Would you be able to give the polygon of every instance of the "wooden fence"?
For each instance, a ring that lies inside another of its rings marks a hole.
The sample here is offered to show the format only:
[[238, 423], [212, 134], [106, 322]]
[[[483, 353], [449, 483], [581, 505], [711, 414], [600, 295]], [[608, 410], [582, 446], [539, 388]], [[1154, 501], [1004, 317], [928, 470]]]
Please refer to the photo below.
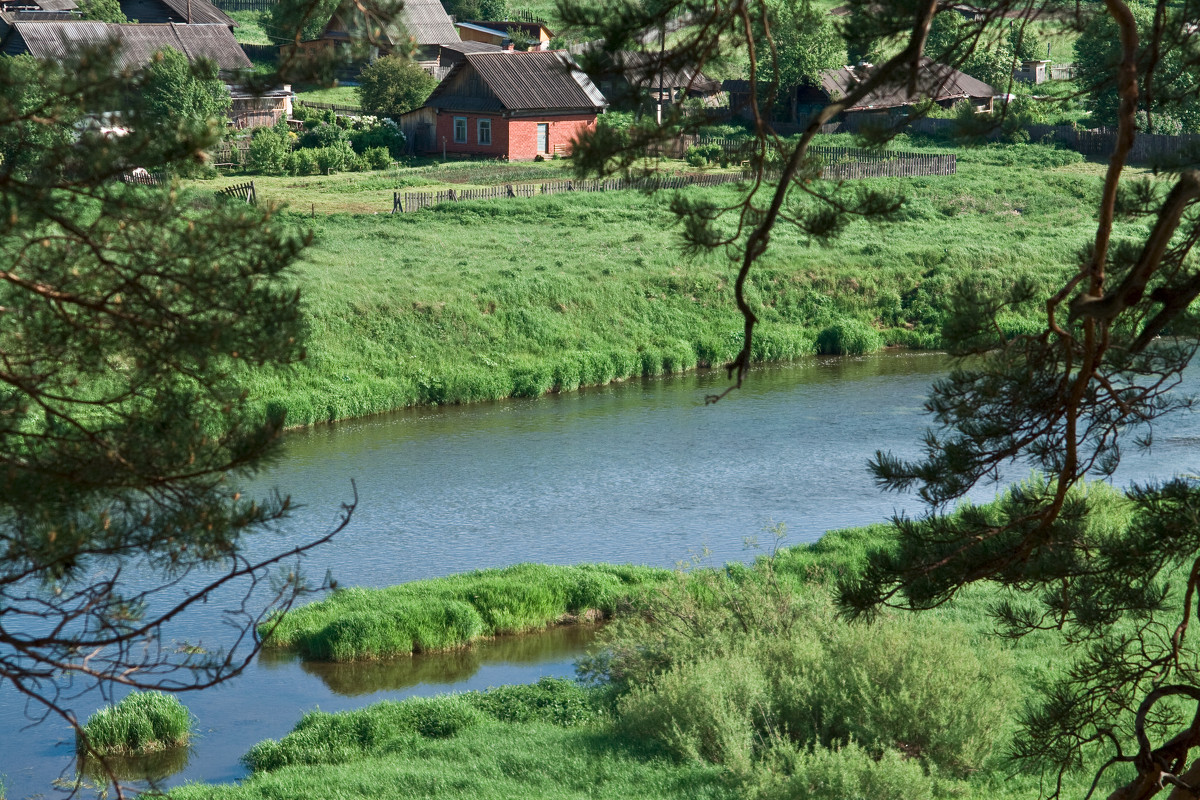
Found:
[[531, 10], [521, 8], [514, 8], [509, 10], [504, 21], [510, 21], [537, 24], [547, 26], [547, 19], [534, 14]]
[[127, 185], [156, 186], [162, 185], [168, 182], [168, 176], [164, 173], [151, 173], [143, 171], [136, 173], [126, 173], [121, 176], [121, 181]]
[[256, 205], [256, 195], [254, 181], [236, 185], [220, 190], [215, 193], [218, 197], [226, 197], [243, 200], [247, 203], [252, 205]]
[[240, 44], [239, 46], [252, 61], [260, 61], [273, 62], [277, 60], [279, 55], [279, 46], [274, 44]]
[[278, 0], [214, 0], [214, 4], [220, 9], [227, 11], [271, 11], [273, 7], [277, 4]]
[[[250, 138], [244, 138], [232, 141], [227, 141], [211, 152], [214, 166], [229, 166], [246, 163], [250, 146]], [[234, 156], [234, 151], [237, 151], [237, 157]]]
[[1073, 80], [1076, 76], [1077, 72], [1075, 64], [1052, 64], [1049, 71], [1051, 80]]
[[[509, 184], [480, 189], [458, 190], [394, 192], [392, 213], [410, 213], [442, 203], [549, 195], [567, 192], [585, 192], [635, 190], [648, 191], [677, 189], [689, 186], [714, 186], [751, 180], [754, 173], [748, 172], [624, 179], [618, 178], [599, 180], [564, 180], [530, 184]], [[821, 176], [830, 180], [850, 180], [882, 177], [886, 178], [953, 175], [957, 172], [955, 155], [923, 155], [907, 153], [879, 153], [851, 148], [816, 148], [823, 159], [828, 159]], [[853, 160], [853, 153], [863, 154], [862, 160]]]
[[[1053, 143], [1078, 152], [1090, 158], [1107, 159], [1113, 153], [1117, 135], [1115, 130], [1080, 130], [1070, 126], [1035, 125], [1026, 127], [1031, 141]], [[1130, 162], [1152, 162], [1158, 159], [1172, 157], [1187, 152], [1200, 152], [1200, 134], [1165, 135], [1139, 133], [1136, 138], [1129, 158]], [[954, 133], [957, 124], [955, 120], [923, 119], [910, 123], [911, 129], [923, 133], [949, 135]], [[1000, 132], [996, 130], [991, 138], [999, 138]]]
[[339, 104], [332, 104], [300, 100], [295, 101], [304, 107], [319, 110], [332, 110], [338, 114], [357, 116], [364, 113], [361, 107]]

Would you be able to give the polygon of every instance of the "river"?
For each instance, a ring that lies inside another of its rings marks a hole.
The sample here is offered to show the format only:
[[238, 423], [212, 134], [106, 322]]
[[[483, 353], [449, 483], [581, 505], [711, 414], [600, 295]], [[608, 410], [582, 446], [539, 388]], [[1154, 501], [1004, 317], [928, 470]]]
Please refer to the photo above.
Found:
[[[300, 537], [328, 527], [355, 480], [360, 501], [351, 524], [333, 543], [309, 557], [305, 570], [319, 578], [328, 568], [342, 585], [382, 586], [480, 568], [532, 561], [564, 564], [597, 561], [673, 566], [706, 548], [713, 563], [750, 557], [743, 540], [778, 522], [787, 526], [789, 543], [812, 541], [827, 530], [882, 521], [898, 511], [920, 512], [913, 497], [879, 492], [865, 466], [877, 448], [914, 457], [926, 422], [921, 407], [933, 379], [945, 372], [949, 361], [939, 354], [895, 352], [859, 358], [821, 358], [753, 371], [745, 387], [708, 407], [703, 398], [727, 385], [723, 373], [715, 372], [620, 384], [534, 400], [417, 410], [288, 434], [282, 457], [256, 489], [278, 488], [304, 504], [287, 524], [288, 536]], [[244, 675], [219, 688], [182, 698], [197, 718], [199, 735], [183, 763], [161, 767], [181, 780], [228, 781], [246, 774], [236, 759], [258, 740], [284, 736], [305, 711], [352, 709], [383, 699], [531, 681], [542, 675], [572, 675], [572, 662], [592, 634], [585, 628], [563, 628], [546, 635], [502, 640], [466, 652], [413, 658], [386, 665], [320, 665], [273, 653], [261, 655]], [[24, 730], [23, 705], [10, 688], [0, 688], [0, 767], [10, 799], [46, 792], [52, 779], [73, 773], [73, 740], [65, 726], [51, 720]], [[1176, 416], [1157, 433], [1153, 452], [1128, 455], [1116, 477], [1118, 484], [1191, 472], [1199, 462], [1200, 418]], [[218, 619], [189, 619], [188, 639], [220, 640]], [[83, 719], [101, 702], [90, 694], [72, 704]], [[997, 487], [978, 487], [972, 499], [989, 500]], [[1200, 375], [1192, 374], [1183, 390], [1200, 393]]]

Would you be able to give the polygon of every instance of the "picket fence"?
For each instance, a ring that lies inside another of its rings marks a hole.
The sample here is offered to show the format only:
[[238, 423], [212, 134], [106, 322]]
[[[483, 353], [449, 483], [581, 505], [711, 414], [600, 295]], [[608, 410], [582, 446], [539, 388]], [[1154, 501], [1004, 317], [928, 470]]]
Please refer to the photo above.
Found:
[[278, 0], [214, 0], [214, 5], [221, 10], [230, 11], [271, 11], [273, 7], [277, 4]]
[[251, 205], [256, 205], [256, 194], [254, 182], [250, 182], [234, 185], [218, 191], [215, 194], [219, 197], [226, 197], [234, 199], [239, 199]]
[[296, 100], [297, 103], [307, 108], [318, 110], [332, 110], [338, 114], [356, 116], [362, 115], [363, 111], [361, 107], [348, 105], [313, 102], [302, 100]]

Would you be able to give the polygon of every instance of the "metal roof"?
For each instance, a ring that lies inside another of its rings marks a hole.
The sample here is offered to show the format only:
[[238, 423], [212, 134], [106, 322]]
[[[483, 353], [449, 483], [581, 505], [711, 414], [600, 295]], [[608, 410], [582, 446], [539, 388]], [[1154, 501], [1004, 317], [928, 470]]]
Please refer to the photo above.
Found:
[[475, 105], [486, 98], [442, 95], [444, 90], [461, 70], [470, 68], [475, 70], [505, 111], [559, 111], [583, 109], [597, 112], [608, 105], [605, 98], [569, 55], [562, 51], [538, 51], [518, 52], [503, 51], [466, 54], [465, 59], [454, 67], [430, 97], [428, 105], [467, 110], [488, 110], [483, 108], [467, 109], [463, 100]]
[[504, 49], [497, 45], [489, 43], [472, 41], [459, 41], [452, 43], [444, 44], [440, 45], [441, 48], [465, 54], [483, 52], [498, 52]]
[[416, 39], [418, 45], [458, 43], [461, 39], [450, 18], [439, 0], [405, 0], [399, 16], [402, 24], [408, 35]]
[[136, 68], [150, 62], [157, 51], [170, 47], [182, 52], [192, 61], [202, 57], [214, 60], [222, 71], [249, 69], [252, 65], [227, 26], [219, 24], [116, 24], [82, 20], [69, 22], [55, 21], [15, 21], [12, 26], [24, 42], [28, 52], [36, 58], [60, 61], [69, 59], [82, 50], [115, 40], [119, 46], [117, 64], [122, 69]]
[[507, 39], [508, 35], [506, 31], [499, 30], [483, 26], [479, 24], [467, 22], [455, 22], [455, 27], [464, 28], [473, 31], [499, 37], [502, 39]]

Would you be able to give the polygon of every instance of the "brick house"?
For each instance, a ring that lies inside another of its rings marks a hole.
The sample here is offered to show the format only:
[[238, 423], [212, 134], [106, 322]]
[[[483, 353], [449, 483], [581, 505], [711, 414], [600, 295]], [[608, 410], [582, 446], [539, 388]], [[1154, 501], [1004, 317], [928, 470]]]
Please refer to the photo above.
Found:
[[564, 51], [495, 52], [466, 53], [439, 84], [425, 104], [426, 115], [431, 108], [434, 118], [433, 143], [426, 152], [486, 156], [522, 161], [569, 151], [579, 132], [594, 127], [597, 117], [607, 106], [607, 100]]

